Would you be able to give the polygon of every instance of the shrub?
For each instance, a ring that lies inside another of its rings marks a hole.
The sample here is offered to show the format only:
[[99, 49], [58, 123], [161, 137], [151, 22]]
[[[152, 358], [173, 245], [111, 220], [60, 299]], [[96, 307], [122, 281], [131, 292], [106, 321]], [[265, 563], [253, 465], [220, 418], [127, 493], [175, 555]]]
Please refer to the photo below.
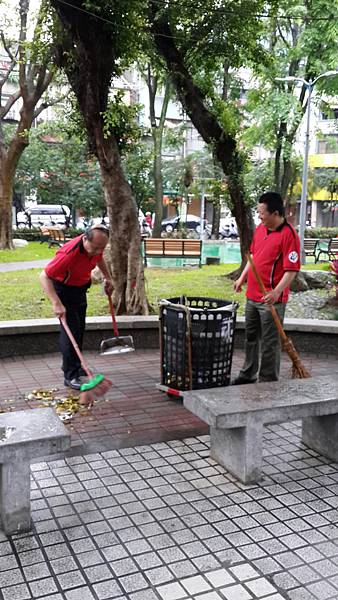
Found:
[[[41, 232], [39, 228], [22, 228], [13, 230], [13, 239], [23, 239], [29, 241], [40, 241], [41, 237]], [[79, 235], [84, 232], [82, 230], [78, 230], [74, 228], [67, 228], [67, 237], [73, 238]]]
[[324, 228], [326, 227], [320, 227], [316, 228], [307, 228], [305, 231], [305, 237], [308, 238], [318, 238], [323, 239], [334, 238], [338, 237], [338, 227]]

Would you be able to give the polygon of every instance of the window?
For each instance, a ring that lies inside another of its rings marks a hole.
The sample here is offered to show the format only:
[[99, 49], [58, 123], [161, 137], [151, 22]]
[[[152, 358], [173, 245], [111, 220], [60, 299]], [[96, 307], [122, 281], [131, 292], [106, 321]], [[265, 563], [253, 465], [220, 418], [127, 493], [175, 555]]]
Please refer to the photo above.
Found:
[[323, 139], [319, 139], [317, 142], [317, 153], [320, 154], [329, 154], [334, 153], [332, 154], [338, 153], [338, 136], [332, 135], [331, 136], [327, 136]]

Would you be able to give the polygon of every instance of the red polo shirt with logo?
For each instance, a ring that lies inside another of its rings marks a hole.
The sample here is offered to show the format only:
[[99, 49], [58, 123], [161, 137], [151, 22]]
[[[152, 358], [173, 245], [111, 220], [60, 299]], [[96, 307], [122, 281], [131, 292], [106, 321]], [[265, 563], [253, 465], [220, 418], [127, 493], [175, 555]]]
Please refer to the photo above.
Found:
[[[286, 220], [275, 230], [268, 230], [262, 223], [256, 228], [250, 250], [257, 270], [261, 277], [267, 292], [275, 288], [282, 278], [286, 271], [300, 271], [300, 242], [298, 234], [292, 226]], [[248, 299], [258, 302], [262, 302], [262, 293], [251, 269], [249, 269], [247, 280], [247, 290], [246, 295]], [[285, 288], [277, 302], [287, 302], [289, 293], [289, 288]]]
[[103, 253], [90, 257], [85, 250], [83, 244], [83, 235], [80, 235], [62, 246], [56, 253], [55, 257], [49, 262], [45, 269], [45, 272], [49, 278], [60, 282], [66, 285], [79, 287], [87, 285], [90, 281], [91, 277], [91, 272], [102, 258]]

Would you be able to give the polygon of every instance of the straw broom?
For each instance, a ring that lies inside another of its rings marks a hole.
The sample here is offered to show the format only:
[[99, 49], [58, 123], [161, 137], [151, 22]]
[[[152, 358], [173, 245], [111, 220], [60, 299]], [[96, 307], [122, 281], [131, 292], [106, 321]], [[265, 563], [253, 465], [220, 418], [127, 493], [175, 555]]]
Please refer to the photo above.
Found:
[[[292, 379], [298, 378], [302, 379], [311, 377], [311, 375], [302, 363], [300, 357], [295, 348], [291, 339], [286, 334], [281, 323], [277, 312], [274, 306], [269, 306], [271, 314], [280, 336], [283, 350], [287, 353], [292, 362]], [[263, 282], [259, 273], [258, 272], [251, 256], [247, 253], [247, 258], [254, 275], [259, 285], [261, 291], [264, 296], [267, 292]]]

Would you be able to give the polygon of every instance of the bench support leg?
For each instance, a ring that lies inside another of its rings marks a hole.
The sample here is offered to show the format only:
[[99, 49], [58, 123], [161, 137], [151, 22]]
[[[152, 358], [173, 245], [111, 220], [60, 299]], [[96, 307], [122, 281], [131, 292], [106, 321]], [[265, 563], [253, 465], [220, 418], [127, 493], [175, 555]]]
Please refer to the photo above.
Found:
[[9, 535], [22, 532], [29, 531], [31, 526], [30, 489], [30, 467], [29, 462], [22, 460], [18, 460], [17, 462], [7, 463], [0, 465], [0, 511], [3, 531]]
[[302, 439], [303, 443], [320, 454], [338, 463], [338, 415], [329, 415], [325, 416], [304, 418], [302, 424]]
[[222, 429], [210, 428], [211, 444], [210, 456], [246, 485], [261, 480], [262, 458], [262, 448], [263, 426], [261, 422], [255, 421], [244, 427], [229, 429]]

